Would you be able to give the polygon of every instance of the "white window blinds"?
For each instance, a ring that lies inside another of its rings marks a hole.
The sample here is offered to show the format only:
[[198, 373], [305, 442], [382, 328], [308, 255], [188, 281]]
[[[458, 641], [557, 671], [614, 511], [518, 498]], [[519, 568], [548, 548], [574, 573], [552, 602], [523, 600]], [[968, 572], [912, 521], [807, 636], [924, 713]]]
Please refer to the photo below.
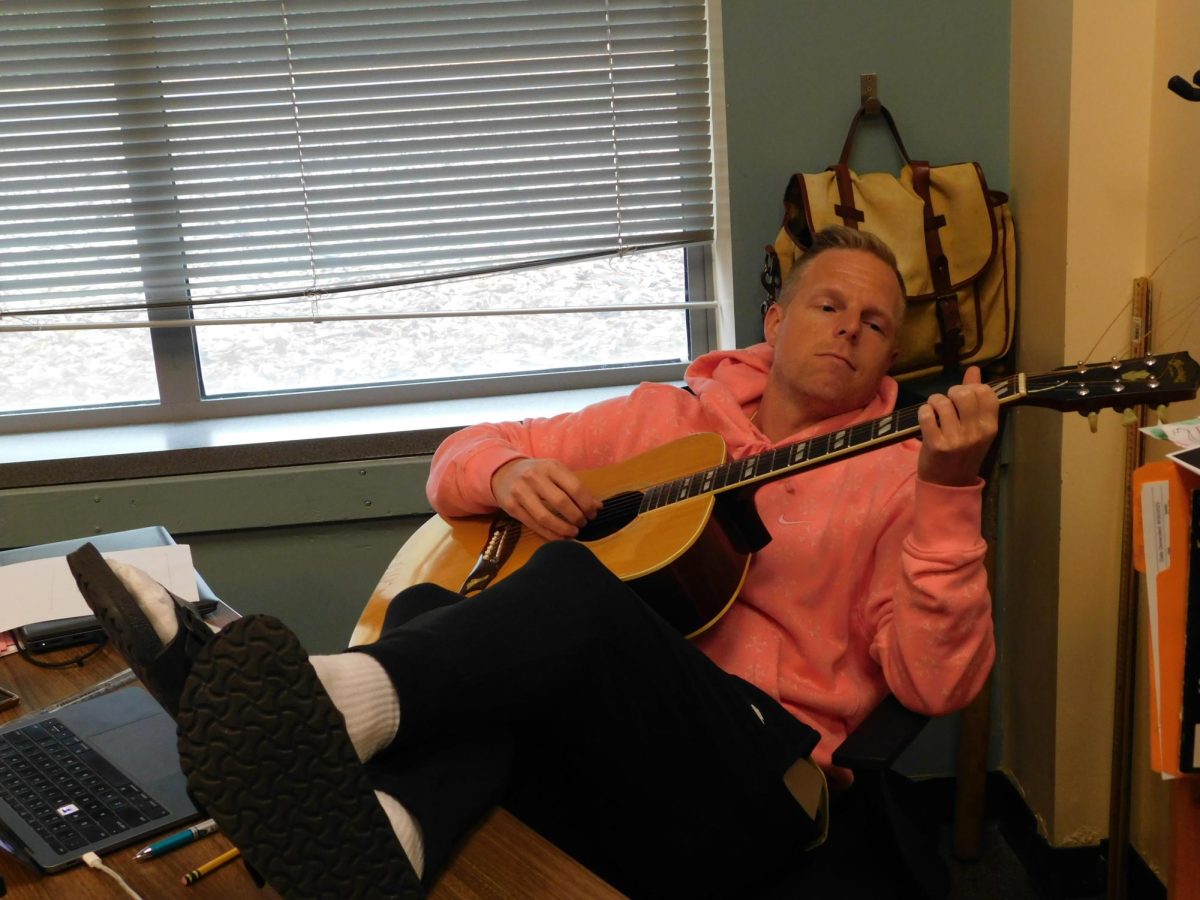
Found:
[[409, 0], [237, 0], [130, 2], [118, 0], [5, 0], [0, 12], [0, 312], [202, 303], [339, 290], [709, 240], [712, 227], [709, 108], [704, 0]]

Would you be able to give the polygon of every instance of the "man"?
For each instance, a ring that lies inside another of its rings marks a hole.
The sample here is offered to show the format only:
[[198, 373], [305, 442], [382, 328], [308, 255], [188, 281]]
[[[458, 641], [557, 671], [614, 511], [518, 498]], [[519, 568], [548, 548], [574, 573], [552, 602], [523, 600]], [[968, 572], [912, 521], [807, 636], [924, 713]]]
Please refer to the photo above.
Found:
[[[181, 758], [193, 792], [257, 870], [285, 896], [421, 895], [416, 876], [432, 880], [462, 832], [512, 781], [521, 810], [634, 897], [748, 896], [820, 840], [821, 819], [790, 778], [810, 755], [839, 788], [851, 778], [830, 764], [832, 749], [889, 690], [910, 708], [941, 715], [967, 703], [982, 686], [994, 654], [979, 526], [980, 464], [996, 431], [997, 400], [972, 368], [964, 383], [930, 399], [919, 414], [923, 440], [905, 442], [760, 487], [753, 502], [773, 540], [756, 556], [737, 603], [694, 644], [679, 637], [577, 542], [551, 540], [520, 570], [470, 601], [427, 584], [398, 595], [377, 644], [310, 661], [282, 624], [250, 617], [209, 638], [185, 610], [137, 573], [74, 559], [82, 591], [130, 662], [179, 720]], [[904, 301], [902, 281], [889, 250], [868, 235], [840, 227], [820, 233], [764, 321], [765, 343], [742, 351], [708, 354], [688, 368], [689, 393], [667, 385], [643, 385], [628, 396], [554, 419], [468, 428], [449, 438], [436, 454], [428, 488], [435, 510], [451, 516], [502, 509], [547, 539], [572, 538], [602, 506], [574, 474], [699, 431], [717, 431], [735, 459], [887, 414], [898, 388], [885, 374], [894, 357]], [[360, 876], [355, 865], [366, 856], [375, 868]]]

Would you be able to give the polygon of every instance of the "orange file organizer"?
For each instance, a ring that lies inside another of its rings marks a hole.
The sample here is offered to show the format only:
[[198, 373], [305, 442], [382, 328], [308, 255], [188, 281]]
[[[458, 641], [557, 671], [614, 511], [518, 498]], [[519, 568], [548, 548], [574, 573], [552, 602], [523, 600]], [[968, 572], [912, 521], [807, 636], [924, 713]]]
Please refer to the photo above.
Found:
[[[1145, 574], [1150, 616], [1149, 663], [1151, 767], [1168, 778], [1197, 771], [1194, 756], [1182, 760], [1185, 674], [1189, 571], [1192, 567], [1192, 514], [1193, 492], [1200, 488], [1200, 476], [1168, 460], [1148, 464], [1134, 471], [1133, 485], [1134, 565]], [[1186, 744], [1194, 754], [1194, 735]], [[1195, 654], [1200, 648], [1193, 646], [1190, 651]]]

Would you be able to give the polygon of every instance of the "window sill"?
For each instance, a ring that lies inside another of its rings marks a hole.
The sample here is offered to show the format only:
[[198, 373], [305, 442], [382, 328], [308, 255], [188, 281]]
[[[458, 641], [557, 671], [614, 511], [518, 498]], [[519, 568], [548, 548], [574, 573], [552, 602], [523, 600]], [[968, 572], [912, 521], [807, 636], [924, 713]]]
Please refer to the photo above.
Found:
[[0, 435], [0, 489], [34, 487], [427, 455], [450, 433], [469, 424], [554, 415], [627, 393], [632, 385], [625, 385], [505, 396], [376, 406], [314, 412], [287, 413], [163, 423]]

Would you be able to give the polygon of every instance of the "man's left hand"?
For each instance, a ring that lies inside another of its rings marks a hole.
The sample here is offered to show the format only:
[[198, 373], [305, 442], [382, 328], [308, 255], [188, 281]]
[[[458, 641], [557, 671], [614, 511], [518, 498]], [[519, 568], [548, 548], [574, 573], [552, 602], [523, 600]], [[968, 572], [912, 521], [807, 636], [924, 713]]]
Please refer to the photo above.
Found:
[[979, 367], [972, 366], [966, 372], [962, 384], [951, 387], [946, 394], [934, 394], [918, 410], [918, 419], [922, 432], [922, 446], [918, 463], [918, 477], [927, 482], [952, 486], [962, 486], [974, 484], [985, 456], [997, 432], [999, 401], [992, 389], [982, 383]]

